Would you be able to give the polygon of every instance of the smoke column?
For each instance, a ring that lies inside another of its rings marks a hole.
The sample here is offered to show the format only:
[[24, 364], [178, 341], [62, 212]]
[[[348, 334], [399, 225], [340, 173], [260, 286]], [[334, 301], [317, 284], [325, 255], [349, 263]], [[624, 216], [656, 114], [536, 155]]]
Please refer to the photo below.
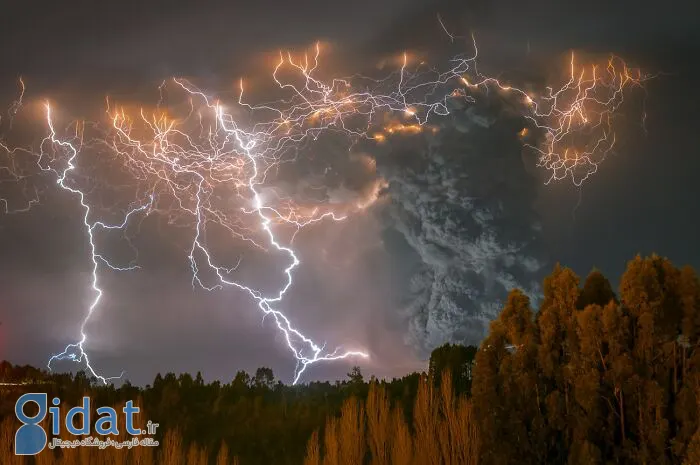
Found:
[[505, 110], [502, 102], [496, 95], [466, 107], [454, 100], [450, 116], [440, 120], [438, 130], [394, 140], [377, 159], [378, 172], [386, 179], [389, 204], [382, 213], [385, 220], [387, 241], [396, 259], [398, 273], [407, 270], [397, 281], [404, 294], [398, 304], [408, 320], [407, 340], [424, 355], [436, 346], [446, 342], [477, 344], [483, 337], [490, 321], [496, 316], [508, 291], [516, 287], [524, 290], [536, 301], [543, 268], [546, 262], [544, 253], [538, 242], [540, 227], [532, 205], [536, 194], [536, 179], [527, 171], [523, 155], [523, 146], [518, 134], [524, 123], [521, 117]]

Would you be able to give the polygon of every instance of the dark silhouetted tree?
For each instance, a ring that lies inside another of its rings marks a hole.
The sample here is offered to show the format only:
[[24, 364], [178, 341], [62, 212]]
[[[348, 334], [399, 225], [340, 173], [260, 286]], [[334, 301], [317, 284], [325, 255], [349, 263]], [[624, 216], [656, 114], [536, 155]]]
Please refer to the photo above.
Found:
[[262, 388], [272, 389], [275, 383], [273, 371], [269, 368], [265, 367], [261, 367], [256, 370], [256, 372], [252, 382], [255, 387]]
[[438, 388], [444, 372], [449, 371], [453, 381], [453, 386], [458, 394], [466, 393], [470, 392], [472, 379], [472, 370], [477, 348], [473, 346], [466, 346], [447, 343], [433, 350], [430, 357], [429, 368], [428, 374]]

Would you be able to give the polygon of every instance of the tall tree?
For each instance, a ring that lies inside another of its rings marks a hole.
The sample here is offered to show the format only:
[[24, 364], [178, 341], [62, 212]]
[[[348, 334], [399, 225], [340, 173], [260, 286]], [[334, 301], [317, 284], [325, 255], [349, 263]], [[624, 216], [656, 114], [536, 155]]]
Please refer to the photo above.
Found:
[[272, 369], [265, 367], [259, 367], [256, 371], [252, 381], [254, 386], [258, 388], [262, 388], [273, 389], [275, 381], [274, 375]]
[[512, 463], [517, 460], [527, 463], [540, 463], [542, 449], [537, 447], [542, 440], [542, 429], [541, 404], [543, 400], [536, 369], [537, 335], [528, 297], [517, 289], [509, 294], [508, 300], [498, 319], [492, 322], [489, 335], [482, 343], [475, 361], [472, 391], [474, 413], [481, 430], [482, 459], [485, 464]]
[[573, 404], [574, 395], [573, 386], [576, 376], [572, 362], [579, 350], [577, 323], [577, 304], [580, 294], [578, 277], [572, 271], [557, 264], [552, 274], [544, 279], [544, 297], [537, 318], [537, 326], [539, 335], [538, 364], [541, 373], [542, 389], [541, 397], [545, 403], [548, 435], [554, 438], [547, 447], [546, 457], [557, 462], [561, 461], [566, 457], [573, 439], [574, 420], [575, 410]]
[[584, 309], [586, 306], [594, 304], [601, 306], [605, 306], [612, 300], [616, 300], [616, 296], [608, 279], [598, 270], [594, 269], [587, 277], [581, 290], [578, 300], [577, 305], [579, 309]]
[[447, 343], [431, 351], [428, 374], [438, 388], [444, 372], [449, 371], [453, 382], [453, 386], [458, 394], [466, 393], [470, 392], [472, 379], [472, 370], [477, 348], [473, 346], [467, 346]]

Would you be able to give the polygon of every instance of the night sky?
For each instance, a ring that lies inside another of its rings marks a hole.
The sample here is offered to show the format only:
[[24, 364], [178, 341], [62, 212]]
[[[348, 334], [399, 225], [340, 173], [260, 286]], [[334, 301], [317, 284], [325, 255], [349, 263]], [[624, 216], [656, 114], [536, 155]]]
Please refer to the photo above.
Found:
[[[416, 50], [438, 62], [456, 51], [436, 20], [438, 12], [451, 31], [476, 34], [481, 66], [493, 75], [538, 78], [565, 64], [570, 49], [593, 54], [612, 52], [658, 76], [647, 84], [646, 134], [632, 105], [616, 150], [580, 191], [567, 184], [537, 185], [534, 207], [542, 223], [542, 244], [549, 264], [558, 261], [583, 275], [596, 266], [615, 281], [633, 255], [656, 253], [670, 258], [677, 265], [689, 264], [700, 270], [700, 182], [700, 126], [697, 78], [700, 68], [700, 23], [689, 2], [566, 2], [542, 1], [526, 7], [523, 2], [429, 2], [421, 0], [290, 2], [262, 0], [239, 7], [228, 1], [198, 2], [148, 2], [129, 0], [118, 2], [12, 2], [0, 9], [0, 108], [7, 108], [16, 97], [19, 74], [27, 84], [27, 101], [49, 98], [67, 119], [101, 114], [105, 94], [126, 100], [156, 98], [158, 85], [170, 76], [189, 76], [205, 88], [232, 88], [238, 77], [267, 78], [271, 63], [261, 58], [281, 48], [303, 48], [320, 39], [333, 45], [332, 66], [343, 75], [375, 66], [376, 62], [405, 50]], [[211, 293], [192, 287], [185, 255], [157, 234], [157, 224], [146, 222], [138, 238], [140, 271], [103, 274], [104, 300], [89, 328], [88, 352], [102, 373], [117, 374], [123, 369], [134, 383], [149, 383], [157, 372], [201, 371], [206, 379], [230, 380], [237, 370], [269, 365], [283, 381], [290, 381], [294, 362], [272, 325], [262, 321], [250, 299], [234, 289]], [[304, 380], [341, 378], [356, 362], [367, 372], [389, 377], [424, 367], [425, 354], [408, 339], [405, 313], [399, 310], [405, 277], [396, 271], [401, 262], [382, 213], [368, 212], [343, 222], [316, 226], [300, 235], [297, 246], [303, 263], [284, 307], [300, 327], [320, 341], [368, 349], [370, 361], [343, 361], [310, 367]], [[42, 190], [42, 202], [27, 213], [0, 216], [0, 359], [43, 366], [49, 355], [75, 340], [89, 297], [89, 256], [81, 223], [81, 212], [67, 193], [49, 188]], [[0, 183], [0, 198], [12, 188]], [[252, 264], [251, 273], [266, 274]]]

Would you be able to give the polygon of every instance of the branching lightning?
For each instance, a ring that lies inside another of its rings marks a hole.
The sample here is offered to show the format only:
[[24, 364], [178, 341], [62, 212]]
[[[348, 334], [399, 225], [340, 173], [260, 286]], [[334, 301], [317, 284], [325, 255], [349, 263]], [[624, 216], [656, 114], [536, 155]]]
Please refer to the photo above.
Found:
[[[446, 72], [420, 64], [410, 68], [408, 55], [404, 53], [400, 69], [381, 80], [360, 76], [324, 81], [316, 77], [321, 52], [318, 43], [312, 58], [295, 59], [290, 53], [281, 53], [271, 77], [286, 98], [263, 104], [249, 104], [245, 98], [243, 80], [232, 111], [185, 79], [175, 78], [159, 86], [160, 98], [154, 112], [140, 108], [135, 115], [107, 101], [108, 126], [75, 124], [74, 136], [58, 136], [50, 104], [44, 105], [48, 133], [37, 152], [0, 145], [12, 159], [18, 151], [34, 155], [40, 171], [54, 174], [58, 186], [77, 198], [84, 213], [83, 222], [91, 252], [93, 299], [81, 324], [80, 339], [49, 359], [49, 370], [56, 360], [83, 362], [90, 374], [105, 383], [114, 378], [101, 376], [88, 359], [86, 326], [98, 307], [103, 293], [99, 279], [101, 266], [120, 271], [135, 269], [137, 265], [115, 266], [100, 252], [95, 235], [100, 231], [124, 229], [132, 217], [159, 214], [189, 227], [192, 232], [188, 253], [193, 285], [211, 291], [229, 286], [246, 292], [255, 302], [263, 317], [271, 317], [297, 362], [293, 380], [296, 384], [310, 364], [353, 357], [369, 357], [365, 351], [336, 349], [330, 351], [300, 331], [280, 307], [293, 282], [294, 270], [302, 263], [292, 246], [295, 233], [318, 221], [342, 221], [347, 215], [369, 207], [378, 199], [381, 179], [369, 197], [347, 205], [306, 205], [274, 188], [271, 181], [284, 163], [294, 162], [304, 147], [326, 133], [335, 133], [353, 144], [361, 138], [379, 143], [394, 135], [439, 130], [427, 123], [431, 117], [449, 115], [449, 99], [472, 102], [491, 89], [511, 95], [533, 127], [544, 132], [544, 143], [536, 145], [524, 144], [538, 153], [538, 165], [552, 174], [547, 182], [569, 178], [578, 186], [594, 173], [615, 142], [613, 118], [628, 87], [639, 86], [649, 77], [613, 56], [602, 71], [596, 66], [577, 69], [573, 53], [570, 64], [570, 79], [557, 91], [549, 87], [539, 97], [480, 74], [475, 66], [478, 52], [474, 41], [474, 55], [453, 57]], [[126, 185], [133, 187], [139, 199], [131, 204], [118, 224], [95, 220], [87, 192], [75, 177], [77, 157], [85, 150], [94, 150], [117, 162], [131, 176]], [[275, 292], [268, 293], [234, 278], [242, 261], [240, 256], [231, 265], [216, 251], [206, 232], [215, 228], [225, 231], [232, 241], [243, 241], [260, 250], [278, 255], [287, 263], [281, 269], [283, 281]], [[185, 97], [188, 104], [178, 119], [162, 109], [166, 87]], [[22, 94], [9, 113], [14, 116], [22, 105], [25, 82], [21, 81]], [[11, 163], [5, 169], [17, 179], [20, 175]], [[440, 25], [454, 42], [454, 38], [440, 19]], [[292, 71], [297, 81], [281, 77]], [[26, 207], [15, 211], [27, 210], [37, 200], [33, 198]], [[9, 213], [8, 200], [0, 198]]]

